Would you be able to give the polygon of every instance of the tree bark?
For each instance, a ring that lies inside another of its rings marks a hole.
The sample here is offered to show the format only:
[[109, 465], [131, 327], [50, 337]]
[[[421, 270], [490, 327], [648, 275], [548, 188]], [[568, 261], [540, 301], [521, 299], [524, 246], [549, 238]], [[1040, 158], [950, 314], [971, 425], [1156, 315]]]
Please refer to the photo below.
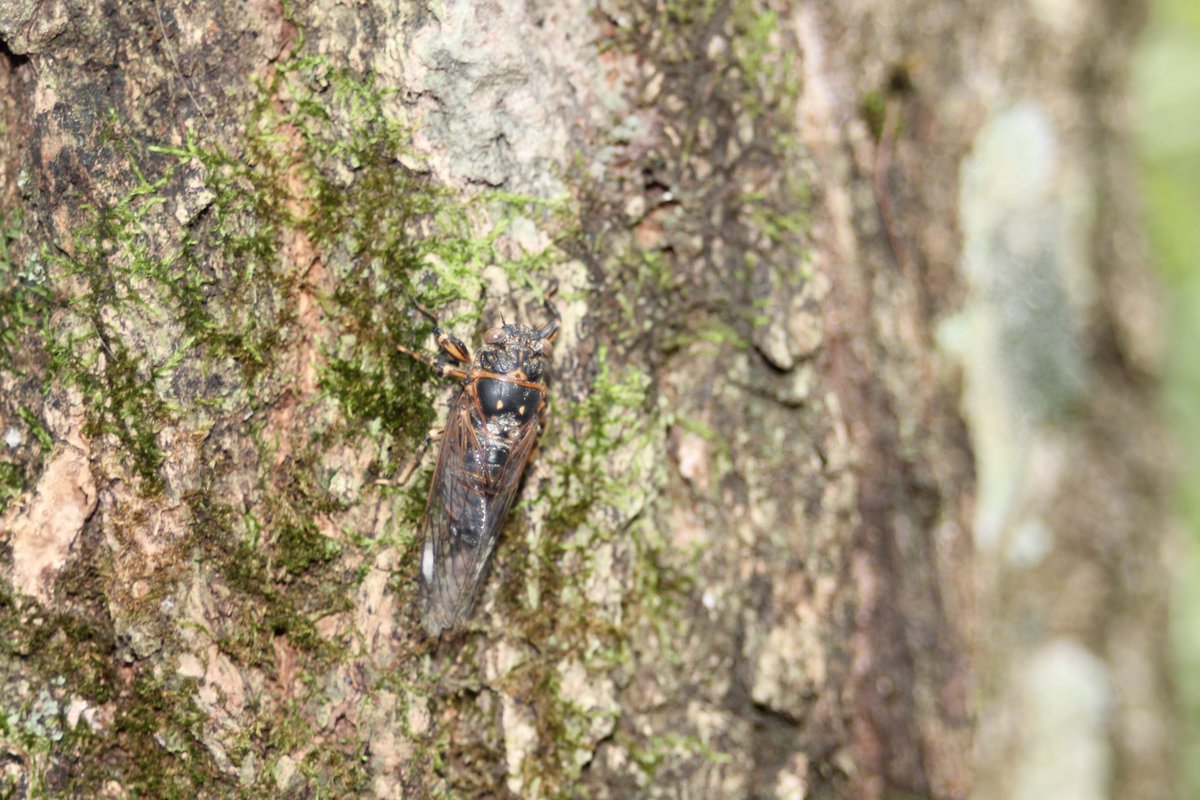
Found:
[[[0, 504], [0, 786], [13, 797], [221, 797], [1171, 798], [1171, 695], [1165, 671], [1164, 438], [1155, 417], [1155, 301], [1137, 217], [1125, 102], [1127, 63], [1141, 8], [1124, 3], [655, 2], [223, 3], [12, 1], [0, 8], [4, 249], [0, 250]], [[416, 595], [421, 519], [433, 458], [404, 486], [393, 482], [444, 409], [448, 389], [397, 348], [433, 349], [421, 302], [472, 348], [498, 319], [542, 324], [541, 297], [556, 282], [562, 315], [544, 432], [467, 630], [432, 640], [421, 631]]]

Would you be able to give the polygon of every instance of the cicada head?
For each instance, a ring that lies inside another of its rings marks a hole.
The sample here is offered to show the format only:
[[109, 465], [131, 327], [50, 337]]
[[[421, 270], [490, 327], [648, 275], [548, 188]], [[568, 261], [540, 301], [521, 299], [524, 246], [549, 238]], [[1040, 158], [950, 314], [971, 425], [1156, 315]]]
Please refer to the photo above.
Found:
[[483, 335], [483, 345], [477, 353], [477, 365], [482, 370], [533, 382], [541, 381], [548, 362], [552, 355], [552, 341], [558, 330], [559, 321], [556, 317], [540, 329], [516, 324], [505, 324], [491, 329]]

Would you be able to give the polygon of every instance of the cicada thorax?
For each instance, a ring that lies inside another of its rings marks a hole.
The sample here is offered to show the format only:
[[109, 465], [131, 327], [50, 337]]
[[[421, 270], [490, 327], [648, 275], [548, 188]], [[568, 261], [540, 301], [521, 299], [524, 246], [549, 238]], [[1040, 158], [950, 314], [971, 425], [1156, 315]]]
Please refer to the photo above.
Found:
[[534, 420], [541, 408], [544, 394], [542, 388], [492, 377], [483, 377], [475, 380], [475, 390], [479, 403], [482, 419], [500, 428], [504, 428], [528, 423]]
[[520, 471], [525, 464], [511, 464], [511, 455], [524, 436], [530, 435], [530, 427], [540, 425], [539, 413], [543, 405], [544, 387], [522, 384], [496, 377], [470, 378], [459, 399], [467, 407], [466, 411], [476, 446], [466, 449], [462, 454], [461, 468], [479, 479], [480, 493], [492, 494], [506, 485], [505, 471], [512, 467]]
[[[486, 469], [491, 479], [498, 479], [509, 465], [509, 456], [517, 442], [540, 424], [540, 413], [544, 406], [545, 386], [539, 382], [548, 353], [538, 331], [522, 326], [507, 325], [490, 331], [465, 384], [462, 398], [471, 405], [470, 420], [481, 447], [475, 454], [482, 463], [469, 465], [477, 469]], [[489, 485], [496, 485], [504, 481], [493, 480]], [[524, 468], [522, 463], [514, 466], [519, 470]]]

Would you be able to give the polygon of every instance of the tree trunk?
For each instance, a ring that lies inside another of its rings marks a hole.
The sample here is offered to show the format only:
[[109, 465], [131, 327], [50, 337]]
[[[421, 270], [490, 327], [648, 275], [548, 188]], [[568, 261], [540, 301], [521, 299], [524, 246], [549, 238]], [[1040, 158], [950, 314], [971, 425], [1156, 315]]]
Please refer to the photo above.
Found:
[[[1173, 796], [1164, 634], [1162, 437], [1153, 414], [1155, 304], [1136, 216], [1124, 90], [1134, 18], [1127, 3], [654, 2], [224, 3], [13, 1], [0, 8], [3, 145], [0, 373], [0, 568], [0, 782], [5, 797], [215, 797], [1164, 798]], [[435, 459], [396, 484], [452, 390], [397, 347], [434, 350], [420, 302], [472, 348], [498, 319], [543, 324], [542, 296], [556, 282], [562, 315], [544, 431], [467, 628], [432, 639], [419, 626], [420, 524]]]

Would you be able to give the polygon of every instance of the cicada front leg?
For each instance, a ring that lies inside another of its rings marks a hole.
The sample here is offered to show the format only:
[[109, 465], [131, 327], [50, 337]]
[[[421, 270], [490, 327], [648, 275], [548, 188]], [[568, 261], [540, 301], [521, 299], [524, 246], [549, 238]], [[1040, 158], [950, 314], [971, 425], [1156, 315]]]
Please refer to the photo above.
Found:
[[[434, 323], [433, 334], [441, 352], [434, 358], [425, 353], [413, 350], [403, 345], [396, 345], [397, 350], [428, 366], [440, 377], [448, 377], [463, 379], [470, 377], [469, 371], [454, 365], [450, 361], [469, 365], [471, 360], [470, 351], [462, 341], [446, 333], [440, 326], [435, 315], [415, 301], [414, 306]], [[445, 431], [441, 428], [434, 428], [426, 435], [407, 464], [396, 478], [389, 481], [376, 481], [385, 485], [404, 485], [416, 470], [432, 442], [440, 439]]]
[[432, 332], [441, 351], [435, 360], [427, 355], [410, 349], [401, 345], [397, 345], [398, 350], [431, 367], [441, 377], [465, 378], [469, 374], [460, 367], [452, 366], [449, 361], [470, 365], [471, 359], [470, 351], [462, 341], [441, 329], [435, 314], [414, 301], [414, 306], [435, 325]]
[[438, 342], [443, 351], [435, 358], [425, 353], [413, 350], [403, 345], [396, 345], [397, 350], [430, 367], [440, 377], [451, 377], [461, 379], [468, 377], [470, 372], [450, 363], [446, 356], [460, 363], [470, 363], [470, 358], [465, 346], [457, 339], [435, 329], [435, 335], [439, 336]]

